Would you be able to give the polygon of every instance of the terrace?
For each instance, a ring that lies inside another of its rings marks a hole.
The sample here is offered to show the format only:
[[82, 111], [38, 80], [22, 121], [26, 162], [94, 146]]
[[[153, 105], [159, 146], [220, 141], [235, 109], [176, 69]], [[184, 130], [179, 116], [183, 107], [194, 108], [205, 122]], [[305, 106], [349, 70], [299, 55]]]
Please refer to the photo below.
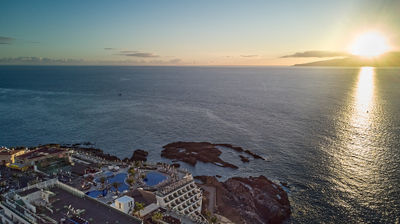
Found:
[[[26, 223], [57, 223], [63, 221], [70, 224], [73, 220], [78, 223], [142, 223], [142, 221], [132, 216], [126, 214], [108, 205], [99, 202], [87, 196], [82, 192], [59, 182], [54, 179], [31, 188], [16, 193], [17, 195], [29, 197], [30, 194], [34, 194], [39, 190], [43, 195], [43, 192], [38, 189], [46, 189], [46, 194], [50, 195], [48, 198], [43, 196], [38, 198], [30, 196], [31, 200], [27, 202], [14, 197], [15, 193], [6, 195], [6, 200], [1, 203], [3, 210], [0, 216], [3, 220], [1, 221], [10, 220], [17, 223], [22, 220]], [[13, 215], [9, 216], [11, 210]]]
[[84, 210], [84, 212], [79, 215], [82, 218], [89, 221], [91, 223], [141, 223], [141, 221], [131, 216], [125, 214], [109, 206], [87, 197], [80, 198], [75, 196], [69, 192], [59, 188], [52, 188], [51, 191], [55, 193], [55, 195], [52, 199], [52, 208], [56, 211], [52, 214], [48, 213], [46, 214], [50, 216], [56, 220], [60, 220], [61, 218], [65, 217], [69, 210], [69, 205], [71, 209], [72, 208]]

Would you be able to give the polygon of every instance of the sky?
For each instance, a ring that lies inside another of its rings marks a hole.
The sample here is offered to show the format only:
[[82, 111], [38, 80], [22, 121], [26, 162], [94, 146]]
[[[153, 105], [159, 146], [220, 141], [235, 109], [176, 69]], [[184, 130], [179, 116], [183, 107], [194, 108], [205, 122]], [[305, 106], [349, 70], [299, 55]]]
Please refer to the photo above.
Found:
[[44, 1], [34, 1], [4, 0], [0, 5], [0, 64], [78, 64], [111, 65], [288, 65], [313, 61], [317, 59], [338, 56], [347, 50], [349, 42], [359, 33], [368, 30], [378, 30], [385, 34], [395, 51], [400, 44], [400, 1], [396, 0], [307, 0], [299, 1], [207, 0], [195, 1], [190, 0], [174, 1], [170, 0], [126, 1]]

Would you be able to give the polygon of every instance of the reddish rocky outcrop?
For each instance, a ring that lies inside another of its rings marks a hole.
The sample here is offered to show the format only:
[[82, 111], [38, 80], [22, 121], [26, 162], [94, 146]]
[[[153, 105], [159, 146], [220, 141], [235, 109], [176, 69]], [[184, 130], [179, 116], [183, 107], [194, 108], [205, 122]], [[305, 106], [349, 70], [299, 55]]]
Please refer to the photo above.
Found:
[[[245, 150], [241, 147], [228, 144], [215, 144], [207, 142], [175, 142], [163, 146], [164, 149], [162, 150], [161, 155], [163, 157], [187, 163], [193, 166], [199, 161], [206, 163], [212, 163], [224, 167], [238, 168], [237, 166], [224, 161], [220, 157], [221, 153], [221, 147], [225, 148], [232, 149], [239, 153], [245, 153], [251, 156], [255, 159], [260, 159], [264, 160], [264, 158], [254, 153], [249, 150]], [[242, 162], [248, 162], [250, 161], [248, 157], [239, 154]]]
[[241, 155], [238, 156], [240, 157], [242, 162], [247, 163], [249, 162], [249, 158]]
[[163, 149], [161, 153], [161, 156], [169, 159], [178, 160], [189, 164], [193, 166], [199, 161], [206, 163], [212, 163], [219, 166], [226, 167], [235, 168], [235, 169], [239, 167], [222, 160], [219, 156], [223, 153], [213, 144], [206, 142], [174, 142], [163, 146]]
[[252, 156], [253, 156], [254, 159], [259, 159], [266, 160], [264, 158], [254, 153], [249, 150], [245, 150], [244, 152]]
[[[216, 146], [221, 146], [223, 147], [232, 149], [236, 151], [237, 152], [241, 152], [239, 153], [243, 152], [251, 156], [255, 159], [260, 159], [265, 160], [264, 158], [256, 154], [249, 150], [245, 150], [241, 147], [237, 146], [234, 146], [230, 144], [213, 144]], [[241, 160], [244, 162], [246, 161]], [[240, 157], [242, 157], [241, 155]]]
[[147, 161], [148, 152], [144, 150], [140, 149], [138, 149], [134, 151], [132, 157], [131, 156], [130, 161]]
[[226, 217], [236, 223], [250, 224], [275, 223], [281, 223], [288, 219], [291, 213], [289, 200], [286, 192], [278, 185], [269, 180], [265, 176], [243, 178], [239, 177], [230, 178], [224, 182], [219, 182], [215, 177], [207, 176], [194, 177], [202, 181], [204, 186], [214, 187], [216, 190], [216, 209], [214, 212]]

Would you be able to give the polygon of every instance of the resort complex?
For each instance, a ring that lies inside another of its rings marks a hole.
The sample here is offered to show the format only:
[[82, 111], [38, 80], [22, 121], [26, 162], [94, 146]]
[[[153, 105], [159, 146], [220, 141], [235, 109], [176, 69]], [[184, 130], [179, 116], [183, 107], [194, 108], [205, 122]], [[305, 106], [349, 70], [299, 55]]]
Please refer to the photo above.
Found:
[[[3, 148], [0, 152], [0, 156], [3, 167], [1, 171], [2, 176], [27, 176], [26, 183], [19, 181], [16, 186], [11, 180], [5, 180], [4, 184], [10, 187], [2, 191], [2, 199], [0, 203], [0, 222], [6, 224], [17, 223], [26, 224], [59, 223], [72, 224], [117, 223], [209, 223], [202, 213], [203, 192], [196, 183], [191, 173], [184, 169], [180, 169], [175, 166], [163, 163], [150, 164], [146, 162], [134, 160], [117, 160], [92, 151], [53, 145], [48, 145], [29, 149], [11, 149]], [[20, 175], [21, 172], [26, 173], [30, 175]]]

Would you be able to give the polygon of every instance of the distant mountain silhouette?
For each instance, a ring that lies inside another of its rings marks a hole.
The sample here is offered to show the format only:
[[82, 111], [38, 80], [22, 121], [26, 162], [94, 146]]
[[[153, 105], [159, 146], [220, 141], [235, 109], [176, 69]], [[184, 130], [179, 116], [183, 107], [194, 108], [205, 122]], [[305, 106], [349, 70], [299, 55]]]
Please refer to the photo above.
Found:
[[293, 66], [328, 66], [351, 67], [368, 66], [375, 67], [395, 67], [400, 66], [400, 52], [389, 52], [387, 53], [382, 55], [376, 58], [372, 58], [370, 59], [357, 56], [351, 56], [343, 58], [319, 61], [308, 63], [300, 64], [296, 64]]

